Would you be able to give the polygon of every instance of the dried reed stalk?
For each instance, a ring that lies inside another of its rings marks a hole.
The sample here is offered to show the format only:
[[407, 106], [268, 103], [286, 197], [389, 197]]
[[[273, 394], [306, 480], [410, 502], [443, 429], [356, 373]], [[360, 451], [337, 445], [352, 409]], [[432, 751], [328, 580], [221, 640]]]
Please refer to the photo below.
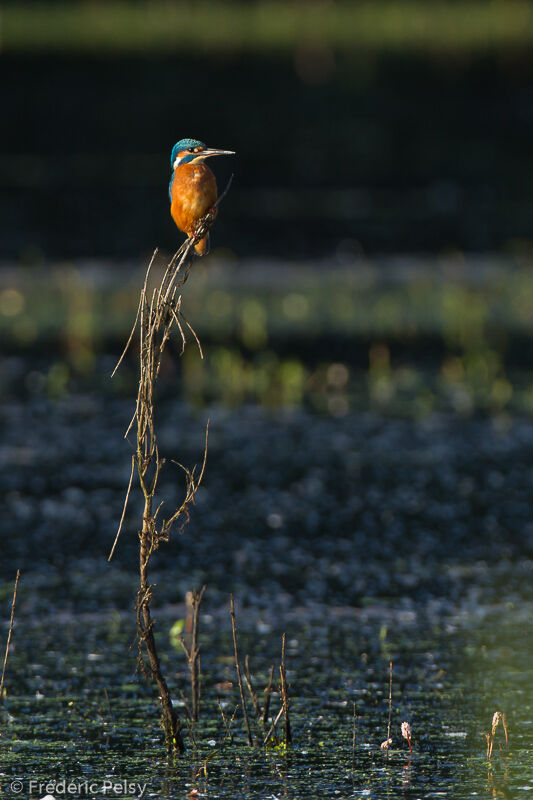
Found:
[[244, 721], [249, 745], [253, 747], [253, 740], [249, 722], [248, 714], [245, 700], [243, 684], [238, 652], [234, 600], [233, 594], [230, 595], [230, 611], [232, 624], [232, 628], [234, 648], [234, 653], [235, 663], [239, 687]]
[[[125, 435], [136, 427], [136, 443], [131, 475], [121, 519], [109, 559], [113, 556], [126, 514], [135, 468], [144, 499], [142, 526], [139, 532], [139, 588], [136, 602], [137, 628], [139, 648], [139, 665], [144, 674], [157, 684], [162, 713], [161, 720], [168, 751], [183, 753], [185, 748], [181, 732], [181, 722], [173, 707], [170, 692], [160, 664], [153, 631], [153, 622], [150, 609], [153, 589], [148, 577], [148, 569], [150, 558], [163, 542], [168, 542], [173, 525], [182, 517], [182, 527], [189, 521], [189, 506], [193, 502], [204, 473], [207, 451], [207, 430], [203, 462], [199, 475], [178, 464], [185, 473], [186, 487], [184, 501], [166, 518], [158, 518], [162, 503], [154, 510], [154, 501], [160, 473], [165, 461], [159, 454], [154, 417], [154, 394], [165, 348], [174, 326], [179, 329], [183, 351], [186, 342], [182, 322], [192, 331], [181, 312], [181, 290], [188, 277], [194, 260], [194, 244], [205, 236], [216, 216], [216, 206], [200, 220], [193, 236], [187, 239], [168, 264], [159, 285], [150, 292], [148, 286], [151, 271], [157, 251], [153, 255], [148, 267], [138, 306], [135, 322], [123, 352], [113, 373], [118, 369], [133, 339], [137, 325], [140, 337], [139, 358], [140, 373], [136, 409]], [[229, 189], [229, 185], [216, 203], [217, 207]], [[143, 656], [145, 652], [148, 658], [147, 663]]]
[[354, 771], [355, 767], [356, 744], [357, 724], [356, 702], [353, 700], [353, 714], [352, 737], [352, 772]]
[[5, 651], [2, 673], [0, 681], [0, 703], [3, 702], [4, 684], [6, 670], [13, 628], [17, 592], [20, 575], [20, 569], [18, 569], [16, 576], [13, 594], [10, 621]]
[[285, 742], [286, 746], [290, 746], [292, 743], [292, 737], [289, 712], [290, 704], [289, 690], [286, 678], [285, 655], [286, 636], [283, 632], [282, 641], [282, 646], [280, 672], [280, 684], [282, 704], [285, 726]]
[[262, 716], [262, 721], [263, 725], [266, 725], [268, 721], [272, 691], [274, 671], [274, 665], [271, 665], [270, 669], [269, 680], [266, 688], [265, 689], [265, 695]]
[[389, 714], [388, 719], [387, 740], [390, 740], [391, 736], [392, 710], [392, 693], [393, 671], [393, 663], [390, 659], [389, 666], [389, 696], [388, 700]]
[[217, 702], [221, 715], [225, 730], [225, 735], [228, 742], [230, 745], [233, 741], [233, 737], [231, 733], [231, 726], [233, 723], [238, 709], [238, 705], [236, 705], [231, 716], [229, 724], [226, 717], [221, 703], [219, 699], [217, 699]]
[[257, 718], [259, 718], [261, 713], [256, 693], [253, 684], [252, 676], [249, 663], [249, 657], [250, 656], [246, 655], [245, 660], [245, 667], [244, 676], [250, 696], [251, 701]]
[[282, 706], [279, 711], [272, 724], [264, 740], [263, 744], [266, 746], [273, 735], [276, 731], [276, 727], [284, 712], [284, 707]]
[[190, 593], [190, 602], [192, 615], [190, 637], [190, 645], [188, 646], [184, 638], [180, 636], [180, 641], [185, 652], [189, 666], [191, 683], [192, 717], [192, 722], [198, 722], [199, 715], [200, 693], [200, 664], [198, 639], [199, 617], [199, 610], [206, 588], [204, 585], [200, 591], [194, 591]]
[[487, 742], [487, 759], [492, 758], [493, 747], [496, 733], [500, 722], [502, 722], [505, 737], [506, 745], [508, 745], [508, 731], [506, 714], [500, 711], [496, 711], [493, 716], [491, 730], [491, 734], [486, 734]]

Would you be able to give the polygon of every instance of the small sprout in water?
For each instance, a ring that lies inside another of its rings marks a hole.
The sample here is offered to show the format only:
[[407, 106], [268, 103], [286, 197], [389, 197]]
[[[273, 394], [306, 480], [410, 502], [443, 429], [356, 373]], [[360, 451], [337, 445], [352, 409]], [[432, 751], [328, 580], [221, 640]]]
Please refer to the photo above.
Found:
[[410, 726], [408, 722], [402, 722], [401, 727], [401, 732], [403, 737], [407, 740], [409, 747], [411, 753], [412, 753], [411, 736], [411, 731]]
[[505, 712], [503, 712], [501, 716], [501, 719], [504, 731], [505, 736], [506, 746], [508, 743], [508, 735], [507, 720]]
[[380, 748], [384, 751], [388, 750], [390, 746], [391, 746], [393, 741], [392, 738], [388, 738], [382, 742]]
[[494, 712], [492, 720], [491, 733], [486, 735], [487, 743], [487, 759], [491, 758], [493, 749], [494, 741], [498, 726], [501, 720], [503, 728], [506, 742], [508, 745], [508, 732], [506, 715], [500, 711]]

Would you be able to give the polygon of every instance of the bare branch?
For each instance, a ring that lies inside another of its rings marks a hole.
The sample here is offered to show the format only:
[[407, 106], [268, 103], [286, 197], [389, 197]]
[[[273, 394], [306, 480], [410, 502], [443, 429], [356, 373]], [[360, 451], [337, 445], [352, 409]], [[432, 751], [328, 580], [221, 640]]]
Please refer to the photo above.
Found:
[[248, 714], [244, 694], [238, 651], [235, 613], [233, 593], [230, 596], [230, 610], [232, 626], [235, 663], [239, 687], [244, 721], [249, 745], [253, 747], [253, 740], [249, 723]]
[[[155, 641], [150, 606], [152, 598], [152, 589], [148, 579], [148, 567], [151, 555], [157, 550], [161, 542], [168, 541], [173, 524], [184, 514], [186, 523], [189, 518], [189, 505], [193, 502], [205, 471], [209, 423], [206, 427], [206, 436], [203, 460], [199, 477], [195, 477], [194, 471], [179, 465], [185, 472], [186, 483], [185, 496], [181, 505], [167, 520], [163, 519], [158, 529], [158, 517], [162, 502], [153, 510], [154, 500], [164, 459], [160, 459], [154, 417], [154, 393], [165, 347], [175, 325], [180, 333], [182, 354], [187, 343], [180, 316], [191, 331], [203, 356], [198, 337], [181, 312], [181, 296], [178, 292], [187, 280], [193, 264], [195, 243], [204, 236], [216, 217], [216, 208], [212, 208], [199, 222], [193, 235], [186, 240], [168, 263], [158, 286], [152, 289], [149, 300], [148, 281], [157, 250], [149, 263], [140, 295], [135, 324], [114, 373], [122, 361], [130, 345], [137, 325], [139, 330], [139, 379], [135, 411], [126, 431], [125, 439], [136, 426], [136, 443], [129, 483], [118, 529], [108, 560], [113, 556], [124, 521], [136, 465], [139, 483], [144, 497], [142, 524], [139, 534], [139, 587], [136, 604], [139, 668], [156, 682], [162, 711], [161, 723], [164, 731], [168, 751], [184, 752], [180, 721], [173, 707], [170, 692], [161, 668]], [[193, 706], [192, 720], [197, 721], [199, 706], [199, 686], [200, 664], [197, 640], [198, 610], [204, 590], [195, 594], [195, 606], [193, 636], [189, 649], [184, 645], [190, 665]], [[227, 189], [218, 201], [217, 206], [227, 193]], [[143, 657], [144, 651], [148, 657], [147, 661]]]
[[234, 175], [233, 173], [232, 173], [224, 190], [222, 194], [220, 195], [215, 203], [214, 208], [217, 208], [228, 193], [233, 181]]
[[135, 465], [135, 457], [133, 454], [132, 457], [131, 472], [127, 490], [124, 502], [123, 509], [119, 525], [115, 539], [108, 558], [108, 563], [112, 558], [120, 535], [124, 520], [127, 508], [132, 485]]
[[[129, 348], [135, 332], [143, 299], [143, 296], [141, 292], [135, 320], [127, 342], [123, 351], [111, 375], [112, 378], [117, 371]], [[158, 252], [158, 248], [155, 249], [148, 267], [145, 279], [145, 287], [154, 260]]]
[[200, 341], [195, 331], [183, 314], [180, 311], [180, 315], [189, 329], [193, 335], [197, 344], [200, 356], [203, 361], [204, 355], [203, 357], [203, 352]]

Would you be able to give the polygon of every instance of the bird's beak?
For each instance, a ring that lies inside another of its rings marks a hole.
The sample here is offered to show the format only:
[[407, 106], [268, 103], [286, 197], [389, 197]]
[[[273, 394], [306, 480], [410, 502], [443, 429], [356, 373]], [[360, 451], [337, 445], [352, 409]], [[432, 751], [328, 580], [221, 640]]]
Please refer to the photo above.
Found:
[[236, 153], [233, 151], [211, 148], [207, 148], [199, 155], [203, 158], [220, 155], [233, 155]]

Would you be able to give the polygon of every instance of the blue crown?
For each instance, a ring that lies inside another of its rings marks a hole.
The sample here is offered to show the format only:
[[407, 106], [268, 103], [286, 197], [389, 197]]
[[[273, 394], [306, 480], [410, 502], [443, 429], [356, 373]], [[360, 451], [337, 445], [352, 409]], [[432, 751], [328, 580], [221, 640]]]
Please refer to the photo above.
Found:
[[197, 147], [201, 147], [205, 148], [206, 146], [203, 142], [190, 138], [186, 138], [177, 142], [172, 149], [170, 162], [172, 168], [178, 153], [182, 151], [192, 149]]

